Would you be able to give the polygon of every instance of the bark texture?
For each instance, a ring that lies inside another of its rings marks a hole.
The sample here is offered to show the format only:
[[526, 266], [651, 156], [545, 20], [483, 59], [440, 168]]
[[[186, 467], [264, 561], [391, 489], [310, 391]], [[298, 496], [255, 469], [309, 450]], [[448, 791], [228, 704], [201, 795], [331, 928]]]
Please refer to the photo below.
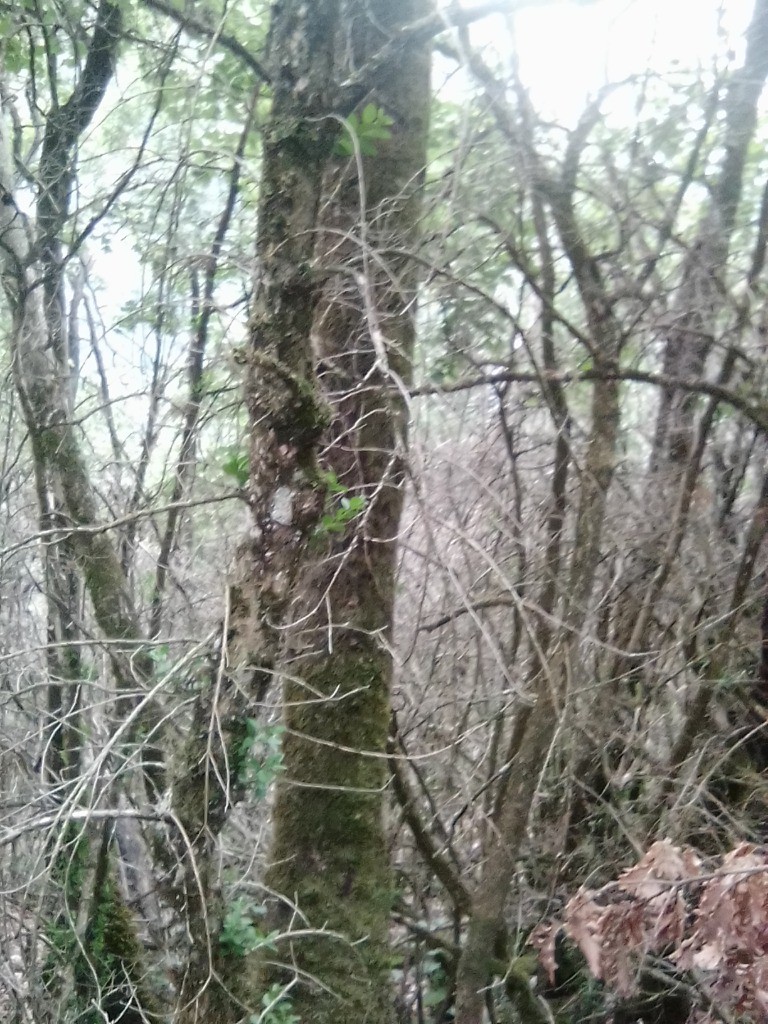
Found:
[[[68, 219], [79, 141], [96, 113], [113, 73], [123, 23], [119, 5], [103, 2], [99, 8], [83, 71], [69, 99], [62, 105], [54, 103], [47, 119], [38, 174], [41, 183], [36, 225], [20, 211], [15, 201], [11, 145], [5, 111], [0, 128], [0, 254], [3, 286], [12, 315], [11, 341], [14, 375], [33, 450], [44, 525], [67, 527], [66, 545], [80, 567], [99, 628], [108, 639], [118, 641], [110, 650], [118, 686], [125, 694], [117, 708], [123, 716], [135, 706], [135, 699], [126, 695], [151, 678], [153, 666], [147, 652], [141, 649], [142, 634], [117, 553], [109, 534], [100, 528], [98, 502], [69, 411], [77, 367], [72, 365], [64, 313], [64, 260], [60, 235]], [[156, 724], [148, 708], [130, 735], [137, 740]], [[147, 772], [160, 784], [157, 770]], [[46, 537], [47, 543], [56, 544], [58, 537]]]
[[339, 9], [337, 0], [308, 4], [299, 0], [274, 3], [267, 50], [271, 54], [272, 106], [264, 132], [256, 256], [256, 277], [245, 392], [250, 420], [251, 470], [247, 496], [252, 516], [250, 535], [240, 546], [220, 659], [195, 709], [194, 720], [173, 789], [173, 804], [183, 830], [180, 853], [185, 866], [180, 895], [186, 908], [192, 948], [181, 991], [180, 1024], [205, 1020], [209, 1024], [226, 1024], [242, 1019], [245, 1007], [258, 1011], [260, 979], [244, 971], [241, 959], [223, 955], [218, 938], [224, 912], [217, 889], [214, 865], [216, 839], [237, 796], [237, 758], [233, 755], [243, 740], [246, 718], [255, 716], [277, 669], [281, 634], [297, 570], [308, 540], [322, 513], [323, 497], [317, 470], [317, 446], [329, 419], [315, 379], [310, 334], [320, 289], [313, 262], [323, 178], [337, 126], [327, 114], [333, 107], [334, 55]]
[[[402, 458], [408, 425], [405, 395], [413, 352], [415, 275], [406, 253], [418, 227], [420, 177], [426, 160], [429, 93], [429, 44], [404, 42], [384, 66], [374, 63], [377, 53], [429, 10], [422, 0], [376, 1], [369, 4], [344, 3], [337, 39], [337, 77], [372, 69], [359, 110], [372, 103], [392, 119], [390, 138], [375, 141], [375, 155], [333, 159], [325, 175], [316, 262], [328, 278], [313, 317], [312, 338], [321, 389], [333, 414], [319, 457], [325, 516], [314, 536], [294, 607], [287, 654], [285, 770], [277, 789], [269, 888], [286, 897], [272, 919], [286, 934], [278, 949], [299, 983], [290, 992], [296, 1014], [311, 1024], [382, 1022], [391, 1020], [390, 961], [387, 934], [393, 898], [383, 823], [383, 807], [388, 778], [386, 750], [390, 713], [391, 645], [396, 544], [403, 498]], [[296, 911], [309, 935], [291, 937], [289, 926], [298, 927]], [[345, 503], [356, 502], [357, 514], [345, 522]]]

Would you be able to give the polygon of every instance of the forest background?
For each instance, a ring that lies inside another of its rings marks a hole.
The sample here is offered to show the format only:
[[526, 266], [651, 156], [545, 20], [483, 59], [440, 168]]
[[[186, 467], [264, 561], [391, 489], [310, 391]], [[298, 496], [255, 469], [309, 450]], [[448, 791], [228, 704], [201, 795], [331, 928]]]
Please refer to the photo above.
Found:
[[768, 2], [708, 4], [488, 2], [434, 7], [428, 0], [29, 0], [0, 4], [0, 365], [0, 1017], [17, 1022], [264, 1024], [761, 1021], [768, 1015], [768, 892], [765, 848], [768, 688], [766, 307]]

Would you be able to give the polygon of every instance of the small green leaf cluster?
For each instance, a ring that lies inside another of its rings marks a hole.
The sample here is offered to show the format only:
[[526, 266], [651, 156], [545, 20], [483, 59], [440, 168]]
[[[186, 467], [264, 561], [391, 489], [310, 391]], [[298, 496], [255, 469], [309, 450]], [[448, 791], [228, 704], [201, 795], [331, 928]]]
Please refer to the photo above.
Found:
[[228, 953], [241, 958], [260, 949], [274, 952], [277, 932], [264, 932], [256, 926], [255, 919], [265, 916], [265, 908], [247, 897], [240, 897], [229, 904], [223, 922], [219, 940]]
[[423, 1005], [432, 1008], [438, 1006], [446, 999], [450, 992], [450, 986], [443, 961], [440, 955], [434, 951], [428, 951], [424, 958], [423, 965], [423, 970], [428, 982], [428, 987], [423, 997]]
[[365, 498], [361, 496], [341, 497], [338, 506], [330, 512], [325, 513], [322, 517], [317, 532], [326, 533], [343, 533], [348, 523], [358, 516], [365, 509]]
[[248, 717], [245, 721], [245, 734], [239, 745], [237, 752], [237, 763], [239, 767], [239, 781], [256, 799], [265, 799], [270, 784], [283, 769], [281, 742], [284, 727], [280, 725], [266, 725]]
[[293, 1011], [292, 1002], [283, 986], [277, 983], [267, 990], [262, 997], [261, 1002], [263, 1009], [261, 1013], [252, 1015], [249, 1024], [300, 1024], [300, 1018]]
[[373, 103], [368, 103], [359, 114], [351, 113], [345, 122], [345, 132], [335, 141], [334, 154], [340, 157], [352, 157], [357, 147], [363, 156], [375, 156], [377, 151], [376, 142], [388, 140], [391, 136], [391, 130], [394, 120], [384, 110]]
[[221, 470], [228, 476], [234, 478], [239, 487], [243, 488], [247, 485], [249, 477], [249, 457], [247, 451], [235, 447], [231, 447], [225, 450], [223, 460], [220, 464]]
[[364, 511], [366, 506], [366, 500], [364, 496], [349, 496], [349, 488], [340, 483], [334, 471], [323, 471], [321, 475], [321, 480], [327, 491], [326, 509], [316, 529], [316, 535], [338, 534], [343, 533], [347, 525]]
[[154, 663], [156, 675], [159, 677], [166, 676], [172, 665], [172, 660], [169, 645], [166, 643], [162, 643], [155, 646], [150, 650], [149, 655], [150, 660]]

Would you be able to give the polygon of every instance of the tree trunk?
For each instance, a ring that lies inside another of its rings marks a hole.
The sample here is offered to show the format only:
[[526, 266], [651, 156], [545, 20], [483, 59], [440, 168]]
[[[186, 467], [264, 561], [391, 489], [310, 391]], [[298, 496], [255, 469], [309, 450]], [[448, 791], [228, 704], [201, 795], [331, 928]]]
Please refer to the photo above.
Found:
[[[424, 0], [376, 0], [363, 10], [355, 2], [343, 5], [337, 60], [352, 58], [352, 66], [337, 65], [337, 76], [350, 76], [359, 68], [363, 99], [356, 112], [371, 103], [393, 120], [388, 139], [377, 139], [368, 156], [363, 127], [353, 140], [335, 123], [339, 137], [364, 148], [349, 159], [336, 156], [325, 176], [322, 230], [315, 257], [329, 278], [314, 314], [312, 333], [320, 384], [333, 413], [319, 465], [326, 513], [313, 538], [295, 605], [288, 643], [283, 777], [278, 784], [268, 888], [287, 897], [272, 914], [275, 925], [287, 933], [278, 950], [298, 983], [290, 992], [299, 1019], [312, 1024], [384, 1022], [391, 1018], [390, 961], [387, 934], [393, 896], [382, 814], [387, 780], [386, 748], [390, 714], [391, 648], [396, 544], [403, 499], [402, 459], [408, 426], [405, 390], [410, 377], [414, 335], [413, 304], [416, 275], [406, 254], [417, 232], [419, 179], [425, 164], [429, 98], [429, 45], [422, 42], [402, 46], [386, 64], [374, 71], [374, 57], [394, 36], [429, 12]], [[289, 928], [300, 920], [313, 934], [291, 938]]]
[[[714, 340], [716, 316], [722, 308], [722, 286], [720, 280], [728, 256], [744, 182], [744, 170], [750, 144], [757, 124], [758, 106], [768, 72], [768, 0], [756, 0], [747, 33], [747, 47], [744, 63], [730, 79], [724, 105], [723, 157], [700, 223], [696, 239], [685, 260], [677, 298], [673, 329], [669, 333], [665, 348], [663, 375], [695, 380], [701, 377]], [[696, 398], [679, 390], [662, 390], [651, 461], [652, 471], [684, 466], [691, 452], [695, 422]]]
[[[69, 412], [73, 375], [62, 312], [64, 263], [59, 236], [68, 217], [79, 139], [93, 118], [111, 78], [122, 27], [120, 7], [105, 1], [101, 3], [83, 72], [68, 101], [60, 107], [54, 104], [47, 119], [38, 174], [41, 184], [34, 245], [32, 224], [15, 204], [12, 153], [5, 115], [0, 130], [0, 217], [2, 280], [14, 320], [11, 337], [14, 373], [40, 480], [53, 491], [52, 507], [59, 506], [66, 515], [70, 532], [67, 542], [79, 563], [100, 629], [110, 640], [119, 641], [109, 649], [119, 689], [130, 694], [152, 677], [153, 665], [147, 651], [140, 648], [141, 632], [117, 553], [108, 533], [99, 529], [98, 502]], [[147, 707], [128, 739], [158, 724]], [[122, 717], [135, 706], [135, 698], [125, 695], [117, 703]], [[160, 785], [157, 755], [147, 774]]]
[[223, 653], [210, 685], [200, 696], [173, 790], [173, 806], [184, 831], [184, 876], [181, 886], [191, 937], [191, 951], [182, 986], [178, 1024], [203, 1020], [216, 1024], [232, 1024], [242, 1018], [244, 1004], [258, 1011], [260, 981], [247, 975], [239, 958], [224, 955], [217, 938], [223, 913], [213, 871], [215, 844], [237, 788], [237, 757], [247, 718], [256, 715], [277, 668], [283, 624], [297, 571], [308, 540], [322, 513], [323, 495], [317, 471], [317, 445], [328, 422], [328, 413], [317, 388], [309, 336], [320, 289], [313, 263], [323, 176], [338, 126], [327, 114], [333, 109], [334, 47], [338, 26], [339, 0], [287, 0], [274, 4], [267, 50], [272, 56], [272, 105], [263, 136], [262, 174], [256, 250], [256, 284], [250, 330], [246, 392], [250, 424], [251, 469], [247, 495], [253, 522], [248, 538], [240, 545], [236, 578], [230, 589]]

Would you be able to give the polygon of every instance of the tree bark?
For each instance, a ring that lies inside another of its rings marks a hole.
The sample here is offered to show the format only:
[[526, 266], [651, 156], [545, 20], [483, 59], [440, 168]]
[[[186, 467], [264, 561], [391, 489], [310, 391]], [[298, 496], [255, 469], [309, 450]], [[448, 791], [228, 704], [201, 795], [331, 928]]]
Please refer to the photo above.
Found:
[[[676, 303], [675, 327], [668, 334], [662, 370], [665, 376], [696, 379], [703, 376], [706, 359], [714, 341], [715, 317], [722, 308], [722, 292], [719, 280], [728, 256], [742, 190], [748, 150], [757, 122], [758, 105], [768, 74], [768, 1], [756, 0], [747, 33], [747, 47], [744, 63], [730, 80], [724, 105], [723, 158], [693, 244], [684, 263]], [[679, 472], [691, 453], [695, 423], [696, 398], [679, 391], [664, 389], [662, 393], [657, 419], [651, 462], [653, 473], [676, 465]]]
[[[104, 0], [100, 5], [83, 72], [69, 99], [61, 106], [54, 104], [47, 120], [38, 175], [41, 183], [36, 230], [15, 202], [11, 148], [5, 111], [0, 128], [0, 257], [3, 285], [13, 318], [11, 337], [14, 374], [40, 478], [53, 489], [53, 502], [60, 507], [67, 520], [68, 541], [81, 568], [98, 625], [105, 636], [118, 642], [110, 650], [118, 685], [125, 695], [118, 701], [118, 712], [124, 716], [136, 703], [131, 694], [151, 677], [153, 666], [147, 651], [141, 648], [142, 635], [118, 556], [109, 535], [100, 528], [98, 503], [69, 413], [73, 375], [62, 312], [64, 262], [59, 234], [68, 217], [78, 142], [92, 119], [111, 79], [122, 29], [120, 7]], [[156, 723], [148, 707], [132, 735], [151, 730]], [[156, 785], [161, 784], [157, 765], [148, 770]]]
[[[383, 824], [383, 806], [388, 777], [386, 760], [396, 545], [403, 499], [402, 459], [407, 431], [406, 387], [410, 377], [414, 335], [413, 305], [416, 280], [407, 252], [417, 230], [419, 183], [425, 162], [429, 103], [430, 44], [421, 39], [402, 45], [383, 66], [375, 58], [390, 39], [428, 13], [426, 0], [373, 1], [363, 11], [358, 3], [342, 3], [336, 37], [337, 110], [343, 110], [343, 79], [356, 70], [364, 81], [367, 65], [372, 68], [358, 111], [370, 102], [393, 119], [389, 138], [376, 140], [372, 156], [359, 151], [349, 160], [333, 155], [325, 172], [315, 260], [326, 283], [312, 313], [311, 332], [320, 388], [331, 410], [331, 423], [323, 435], [318, 477], [325, 514], [304, 557], [286, 658], [284, 771], [277, 788], [268, 888], [286, 897], [273, 908], [272, 923], [285, 934], [277, 948], [290, 969], [265, 971], [265, 980], [290, 980], [294, 1012], [309, 1024], [382, 1023], [391, 1019], [390, 962], [387, 934], [393, 896]], [[298, 915], [312, 934], [292, 937], [289, 926]], [[346, 523], [343, 503], [357, 501], [358, 514]], [[345, 137], [338, 119], [332, 119], [334, 135]]]
[[321, 283], [312, 269], [323, 177], [338, 126], [328, 115], [333, 110], [334, 54], [339, 12], [339, 0], [284, 0], [273, 5], [267, 51], [271, 56], [272, 105], [264, 132], [256, 254], [256, 286], [249, 335], [246, 395], [250, 426], [250, 482], [246, 493], [253, 521], [248, 538], [239, 547], [235, 579], [231, 585], [221, 660], [198, 704], [173, 789], [173, 806], [184, 831], [182, 897], [185, 901], [192, 946], [180, 996], [179, 1024], [205, 1021], [226, 1024], [242, 1019], [244, 1005], [258, 1011], [260, 980], [236, 958], [223, 956], [217, 937], [223, 913], [213, 871], [215, 843], [237, 791], [238, 762], [234, 753], [243, 740], [246, 718], [255, 716], [277, 669], [282, 630], [297, 571], [308, 541], [322, 513], [323, 493], [317, 470], [317, 447], [329, 417], [315, 378], [310, 335]]

